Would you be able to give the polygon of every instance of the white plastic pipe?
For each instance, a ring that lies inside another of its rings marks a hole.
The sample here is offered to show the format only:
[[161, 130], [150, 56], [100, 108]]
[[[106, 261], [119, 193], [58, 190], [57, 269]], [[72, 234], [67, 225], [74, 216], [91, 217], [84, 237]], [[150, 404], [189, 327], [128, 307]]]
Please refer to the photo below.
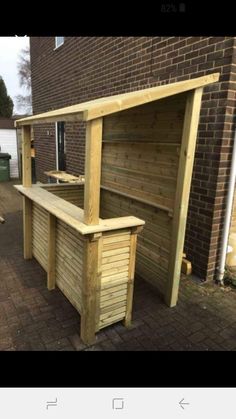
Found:
[[220, 257], [220, 261], [218, 271], [218, 280], [222, 285], [223, 282], [225, 267], [227, 248], [231, 218], [232, 208], [233, 204], [235, 187], [236, 169], [236, 131], [235, 129], [234, 138], [233, 149], [230, 174], [228, 194], [227, 196], [226, 209], [224, 225], [223, 232], [221, 248]]

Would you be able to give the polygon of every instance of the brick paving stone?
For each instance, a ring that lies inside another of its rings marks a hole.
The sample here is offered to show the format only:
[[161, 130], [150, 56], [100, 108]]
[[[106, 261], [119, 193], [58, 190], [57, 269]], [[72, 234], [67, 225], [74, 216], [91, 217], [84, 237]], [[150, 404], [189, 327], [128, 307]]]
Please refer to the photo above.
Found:
[[44, 330], [39, 331], [40, 340], [45, 344], [53, 342], [55, 339], [54, 337], [48, 328], [46, 329], [42, 329]]
[[73, 348], [71, 344], [70, 346], [70, 342], [67, 338], [63, 338], [59, 340], [56, 340], [50, 343], [46, 343], [45, 345], [47, 350], [57, 350], [62, 349], [66, 347], [71, 347]]
[[87, 345], [83, 343], [78, 334], [79, 333], [77, 333], [73, 335], [68, 337], [70, 341], [70, 342], [74, 348], [75, 350], [79, 351], [84, 349], [88, 346]]
[[62, 348], [58, 350], [60, 351], [75, 351], [74, 347], [71, 345], [69, 345]]
[[[183, 276], [181, 280], [178, 305], [171, 309], [166, 306], [155, 288], [138, 277], [135, 282], [133, 322], [130, 328], [126, 329], [121, 322], [110, 326], [97, 333], [95, 345], [84, 345], [80, 338], [80, 317], [78, 313], [58, 289], [49, 292], [46, 287], [46, 273], [34, 259], [27, 261], [23, 260], [22, 247], [22, 223], [21, 200], [10, 183], [0, 183], [0, 193], [4, 188], [8, 190], [8, 196], [14, 197], [9, 202], [9, 213], [0, 206], [0, 211], [4, 213], [7, 222], [0, 227], [0, 350], [7, 351], [55, 351], [176, 351], [207, 351], [236, 350], [236, 289], [228, 287], [222, 288], [217, 286], [213, 283], [197, 283]], [[4, 208], [8, 207], [5, 201]]]

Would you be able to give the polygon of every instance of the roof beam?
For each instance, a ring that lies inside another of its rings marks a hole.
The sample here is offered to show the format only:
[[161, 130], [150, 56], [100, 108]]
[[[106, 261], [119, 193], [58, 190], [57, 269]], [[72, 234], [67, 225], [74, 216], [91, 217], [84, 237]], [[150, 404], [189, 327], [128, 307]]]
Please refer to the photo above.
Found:
[[134, 107], [158, 100], [178, 94], [199, 88], [218, 81], [220, 73], [214, 73], [212, 74], [175, 83], [171, 83], [146, 89], [108, 97], [101, 98], [75, 105], [51, 111], [25, 118], [14, 121], [16, 127], [25, 125], [55, 122], [60, 121], [87, 121], [91, 120]]

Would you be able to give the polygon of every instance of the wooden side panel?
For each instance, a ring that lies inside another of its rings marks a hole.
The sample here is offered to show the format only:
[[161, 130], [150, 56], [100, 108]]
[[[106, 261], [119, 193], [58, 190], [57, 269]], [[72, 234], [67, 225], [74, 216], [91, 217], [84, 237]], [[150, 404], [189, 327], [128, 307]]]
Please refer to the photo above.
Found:
[[179, 156], [184, 115], [184, 107], [186, 96], [185, 94], [174, 98], [165, 99], [139, 107], [108, 116], [104, 120], [103, 146], [102, 153], [102, 168], [101, 185], [112, 189], [118, 191], [126, 193], [133, 197], [141, 198], [150, 203], [158, 204], [173, 210], [177, 176]]
[[100, 302], [100, 312], [99, 329], [100, 329], [125, 318], [127, 301], [127, 289], [129, 277], [130, 244], [130, 239], [131, 237], [130, 230], [126, 229], [124, 230], [120, 230], [115, 233], [108, 232], [103, 234], [102, 241], [101, 285]]
[[61, 184], [63, 185], [59, 185], [51, 186], [53, 185], [48, 186], [48, 185], [43, 186], [43, 188], [57, 196], [79, 207], [83, 209], [84, 203], [84, 185], [73, 185]]
[[179, 146], [173, 145], [164, 147], [152, 143], [148, 144], [135, 142], [125, 144], [121, 143], [105, 143], [103, 146], [103, 154], [102, 177], [101, 184], [116, 190], [127, 193], [134, 197], [142, 198], [151, 203], [159, 204], [173, 210], [174, 202], [174, 197], [176, 186], [177, 169]]
[[140, 276], [158, 288], [161, 293], [164, 293], [165, 288], [168, 276], [168, 264], [171, 232], [172, 228], [172, 218], [168, 216], [167, 212], [163, 210], [155, 208], [151, 206], [126, 197], [121, 196], [117, 193], [101, 190], [101, 214], [102, 218], [122, 216], [130, 215], [131, 214], [145, 220], [145, 225], [143, 230], [138, 236], [136, 262], [136, 274]]
[[24, 195], [23, 197], [23, 224], [24, 244], [24, 259], [32, 259], [32, 201], [26, 197]]
[[56, 217], [49, 213], [48, 214], [48, 259], [47, 280], [47, 286], [49, 290], [51, 290], [55, 288], [55, 280], [56, 276], [55, 272], [56, 256], [56, 224], [57, 222]]
[[165, 142], [181, 142], [181, 134], [183, 122], [186, 96], [186, 93], [176, 96], [160, 100], [120, 112], [104, 117], [103, 134], [103, 140], [135, 141], [154, 141], [162, 143]]
[[48, 257], [48, 213], [42, 208], [38, 205], [32, 202], [32, 251], [33, 255], [37, 260], [42, 267], [47, 271]]
[[164, 99], [108, 116], [104, 118], [101, 186], [104, 187], [101, 196], [101, 210], [100, 217], [105, 218], [132, 215], [139, 217], [146, 222], [144, 229], [138, 236], [136, 261], [136, 274], [142, 277], [158, 288], [160, 292], [164, 295], [168, 277], [168, 269], [170, 254], [173, 214], [177, 181], [179, 160], [187, 94], [186, 93]]
[[73, 229], [67, 226], [64, 222], [57, 220], [56, 237], [56, 284], [76, 309], [81, 313], [82, 301], [82, 282], [83, 262], [84, 242], [81, 236]]

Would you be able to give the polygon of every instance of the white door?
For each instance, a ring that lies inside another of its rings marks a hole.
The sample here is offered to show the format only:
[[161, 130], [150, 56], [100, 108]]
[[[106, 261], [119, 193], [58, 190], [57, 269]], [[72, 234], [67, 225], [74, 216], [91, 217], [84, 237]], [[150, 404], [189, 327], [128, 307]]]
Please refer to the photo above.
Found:
[[18, 162], [17, 143], [16, 129], [0, 129], [0, 152], [4, 153], [8, 153], [11, 155], [10, 164], [10, 177], [13, 178], [18, 178], [19, 176]]

